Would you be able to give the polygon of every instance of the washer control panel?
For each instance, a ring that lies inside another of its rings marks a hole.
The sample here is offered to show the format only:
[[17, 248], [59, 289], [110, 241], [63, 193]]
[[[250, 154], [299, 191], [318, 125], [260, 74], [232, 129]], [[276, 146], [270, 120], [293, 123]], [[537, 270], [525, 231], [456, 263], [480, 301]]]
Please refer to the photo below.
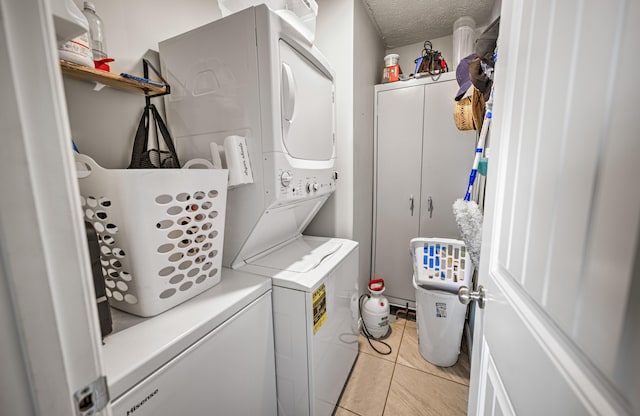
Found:
[[322, 172], [299, 169], [291, 168], [293, 169], [281, 170], [278, 171], [276, 181], [279, 185], [278, 201], [283, 202], [287, 202], [312, 196], [318, 196], [324, 194], [334, 192], [336, 179], [333, 179], [333, 171]]
[[265, 194], [265, 207], [272, 208], [283, 206], [299, 201], [328, 195], [335, 191], [338, 176], [334, 164], [335, 160], [321, 161], [304, 161], [294, 160], [282, 153], [276, 152], [263, 154], [263, 167], [265, 174], [264, 190]]

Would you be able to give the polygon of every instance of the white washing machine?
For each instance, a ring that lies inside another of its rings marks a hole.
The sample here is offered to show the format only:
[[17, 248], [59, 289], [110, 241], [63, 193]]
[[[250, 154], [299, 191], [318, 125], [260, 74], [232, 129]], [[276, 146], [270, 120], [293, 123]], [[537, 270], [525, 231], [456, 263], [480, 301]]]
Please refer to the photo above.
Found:
[[273, 286], [273, 308], [278, 404], [279, 416], [324, 415], [332, 414], [358, 354], [358, 246], [356, 242], [342, 239], [302, 236], [297, 239], [239, 269], [243, 271], [271, 277]]
[[[298, 237], [336, 188], [334, 76], [326, 57], [293, 27], [263, 4], [239, 12], [159, 43], [162, 71], [173, 88], [171, 94], [165, 96], [168, 124], [173, 132], [179, 157], [183, 163], [193, 158], [213, 160], [212, 148], [224, 146], [227, 136], [241, 136], [245, 138], [250, 164], [241, 166], [242, 170], [252, 169], [253, 182], [228, 189], [223, 260], [224, 267], [238, 268], [267, 251]], [[234, 171], [237, 167], [224, 157], [222, 162]]]
[[203, 293], [159, 315], [149, 318], [141, 318], [113, 309], [114, 333], [105, 338], [103, 348], [104, 362], [114, 416], [133, 416], [220, 415], [231, 416], [264, 415], [277, 416], [275, 380], [274, 343], [271, 313], [272, 309], [271, 282], [268, 278], [223, 268], [221, 282]]
[[312, 43], [289, 23], [262, 4], [245, 10], [159, 43], [163, 72], [172, 86], [172, 93], [165, 97], [168, 120], [174, 134], [180, 161], [203, 157], [212, 161], [229, 136], [241, 136], [247, 140], [242, 157], [249, 157], [250, 163], [233, 166], [233, 157], [221, 162], [231, 169], [252, 170], [253, 181], [229, 189], [225, 222], [223, 266], [272, 278], [273, 318], [275, 345], [278, 412], [280, 416], [331, 415], [357, 356], [357, 296], [358, 254], [357, 243], [347, 240], [301, 236], [303, 231], [335, 189], [338, 176], [336, 171], [334, 75], [326, 59]]

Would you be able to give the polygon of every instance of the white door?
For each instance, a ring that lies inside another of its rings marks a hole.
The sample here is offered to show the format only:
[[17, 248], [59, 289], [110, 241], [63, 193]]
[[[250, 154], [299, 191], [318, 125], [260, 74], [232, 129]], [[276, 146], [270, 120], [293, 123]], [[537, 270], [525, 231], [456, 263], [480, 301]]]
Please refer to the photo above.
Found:
[[571, 0], [503, 1], [496, 79], [494, 115], [482, 257], [478, 283], [486, 287], [487, 303], [476, 317], [469, 405], [469, 415], [583, 415], [590, 414], [611, 415], [640, 414], [640, 307], [639, 238], [640, 188], [637, 182], [640, 158], [637, 100], [640, 95], [638, 75], [640, 2], [620, 0], [605, 2]]
[[283, 142], [290, 156], [294, 158], [316, 161], [327, 161], [335, 156], [333, 78], [327, 69], [317, 66], [301, 54], [284, 40], [279, 40], [279, 51], [281, 63], [281, 93]]
[[[85, 394], [84, 388], [96, 380], [104, 382], [100, 352], [98, 323], [85, 234], [81, 218], [78, 188], [72, 161], [70, 134], [56, 47], [51, 9], [47, 0], [24, 2], [0, 1], [0, 142], [3, 146], [0, 155], [0, 369], [0, 413], [10, 415], [77, 415], [78, 405], [74, 398], [75, 392], [81, 392], [82, 409], [87, 410], [101, 398]], [[103, 414], [112, 414], [108, 407]]]

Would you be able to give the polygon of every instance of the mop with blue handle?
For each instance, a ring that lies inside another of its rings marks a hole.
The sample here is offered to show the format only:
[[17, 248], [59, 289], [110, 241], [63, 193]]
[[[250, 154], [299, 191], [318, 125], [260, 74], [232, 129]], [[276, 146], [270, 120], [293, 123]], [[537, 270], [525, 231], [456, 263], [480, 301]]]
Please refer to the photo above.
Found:
[[485, 143], [492, 117], [493, 93], [492, 88], [489, 100], [485, 103], [486, 109], [484, 119], [482, 126], [470, 175], [466, 193], [463, 199], [456, 200], [453, 205], [453, 210], [462, 239], [465, 243], [467, 250], [476, 269], [478, 269], [479, 265], [482, 231], [482, 223], [483, 217], [482, 212], [476, 202], [471, 200], [471, 196], [477, 173], [479, 162], [484, 150]]

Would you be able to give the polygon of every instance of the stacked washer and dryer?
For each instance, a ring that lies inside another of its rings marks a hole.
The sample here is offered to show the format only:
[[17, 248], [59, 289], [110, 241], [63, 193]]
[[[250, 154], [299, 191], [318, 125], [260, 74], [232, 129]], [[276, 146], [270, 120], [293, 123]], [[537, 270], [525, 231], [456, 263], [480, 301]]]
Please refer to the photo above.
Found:
[[[334, 76], [325, 58], [305, 35], [279, 14], [260, 4], [160, 43], [163, 73], [173, 89], [165, 100], [167, 116], [181, 161], [206, 158], [214, 163], [220, 152], [229, 163], [229, 169], [252, 179], [228, 189], [223, 264], [226, 268], [271, 278], [278, 415], [328, 415], [332, 413], [358, 353], [357, 301], [358, 297], [358, 247], [356, 242], [343, 239], [302, 236], [302, 232], [336, 188]], [[233, 159], [224, 139], [231, 136], [241, 137], [240, 158]], [[242, 160], [242, 166], [232, 165], [232, 160]]]

